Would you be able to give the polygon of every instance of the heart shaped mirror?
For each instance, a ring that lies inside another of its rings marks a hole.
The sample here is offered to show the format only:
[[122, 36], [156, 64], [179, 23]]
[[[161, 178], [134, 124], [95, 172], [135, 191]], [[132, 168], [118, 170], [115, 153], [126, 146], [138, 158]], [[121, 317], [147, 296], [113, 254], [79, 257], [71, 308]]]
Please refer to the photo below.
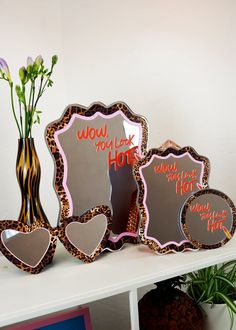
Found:
[[17, 221], [9, 220], [4, 220], [0, 222], [0, 249], [4, 256], [16, 266], [22, 270], [35, 274], [39, 273], [42, 269], [52, 261], [55, 252], [57, 239], [56, 234], [49, 224], [42, 227], [38, 224], [34, 224], [30, 226]]
[[106, 206], [98, 206], [88, 211], [80, 217], [74, 216], [68, 218], [64, 220], [59, 229], [59, 238], [62, 243], [68, 251], [72, 255], [85, 262], [91, 262], [95, 260], [107, 247], [107, 243], [110, 235], [112, 221], [110, 208]]
[[[1, 234], [1, 239], [4, 246], [11, 254], [21, 262], [31, 267], [36, 267], [40, 263], [47, 251], [49, 247], [50, 243], [50, 234], [48, 230], [44, 228], [38, 228], [28, 233], [20, 232], [15, 230], [9, 229], [4, 230]], [[34, 250], [34, 253], [31, 251]]]
[[186, 249], [194, 249], [195, 247], [186, 239], [181, 230], [179, 224], [179, 214], [182, 206], [187, 197], [207, 185], [209, 170], [209, 162], [207, 158], [198, 155], [194, 149], [190, 147], [180, 148], [173, 144], [174, 147], [169, 147], [169, 143], [166, 143], [167, 149], [163, 146], [159, 149], [152, 149], [148, 152], [146, 157], [134, 165], [134, 172], [139, 188], [139, 196], [138, 203], [141, 215], [140, 235], [142, 243], [147, 245], [152, 249], [159, 253], [166, 253], [170, 251], [180, 252]]
[[74, 216], [79, 217], [97, 205], [108, 205], [112, 211], [112, 228], [108, 243], [109, 249], [118, 249], [126, 242], [136, 242], [139, 219], [136, 203], [137, 195], [137, 185], [133, 176], [132, 168], [137, 159], [145, 155], [147, 144], [147, 124], [144, 118], [134, 114], [124, 103], [115, 103], [107, 107], [100, 103], [96, 103], [87, 108], [77, 105], [68, 106], [60, 119], [48, 125], [46, 132], [46, 140], [55, 162], [55, 177], [54, 184], [60, 203], [59, 222], [63, 223], [64, 219]]
[[182, 229], [185, 235], [192, 243], [192, 244], [198, 248], [209, 249], [217, 248], [228, 242], [232, 237], [235, 231], [236, 221], [236, 209], [231, 199], [223, 193], [217, 190], [211, 189], [206, 189], [199, 191], [189, 197], [185, 202], [181, 212], [181, 221]]

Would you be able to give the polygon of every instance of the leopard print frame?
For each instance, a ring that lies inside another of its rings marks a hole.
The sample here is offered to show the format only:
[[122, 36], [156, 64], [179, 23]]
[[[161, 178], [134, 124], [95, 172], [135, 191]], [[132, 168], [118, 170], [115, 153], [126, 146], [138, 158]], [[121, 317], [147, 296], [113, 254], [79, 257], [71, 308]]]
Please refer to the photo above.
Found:
[[[10, 220], [4, 220], [0, 222], [0, 250], [5, 257], [12, 263], [20, 269], [29, 273], [33, 274], [37, 274], [43, 270], [47, 265], [51, 263], [55, 252], [57, 241], [57, 233], [51, 226], [46, 224], [42, 228], [42, 225], [35, 223], [29, 226], [18, 221]], [[37, 265], [36, 267], [32, 267], [26, 264], [22, 261], [15, 257], [5, 246], [2, 241], [1, 236], [3, 231], [9, 229], [18, 231], [24, 233], [29, 233], [35, 230], [35, 229], [44, 228], [48, 230], [50, 235], [50, 241], [48, 249], [41, 261]]]
[[146, 157], [138, 162], [134, 166], [134, 174], [139, 187], [138, 202], [139, 212], [140, 210], [141, 221], [139, 235], [142, 243], [149, 246], [149, 248], [161, 254], [165, 254], [173, 251], [176, 252], [182, 252], [189, 249], [193, 250], [197, 248], [190, 242], [186, 242], [178, 246], [174, 244], [170, 244], [166, 247], [162, 247], [154, 241], [145, 237], [145, 231], [147, 220], [147, 215], [144, 204], [144, 184], [141, 178], [140, 172], [139, 171], [140, 167], [148, 163], [154, 154], [156, 155], [164, 157], [170, 154], [170, 153], [177, 156], [181, 155], [187, 152], [196, 160], [203, 162], [204, 165], [203, 182], [204, 187], [208, 187], [208, 180], [210, 168], [210, 164], [208, 159], [206, 157], [198, 155], [196, 151], [191, 147], [188, 146], [183, 148], [178, 149], [173, 147], [165, 149], [152, 149], [147, 153]]
[[[148, 139], [148, 126], [145, 118], [135, 114], [131, 110], [125, 103], [121, 102], [114, 103], [108, 106], [98, 102], [92, 104], [89, 108], [79, 105], [69, 105], [65, 110], [60, 119], [51, 123], [47, 126], [45, 136], [48, 147], [55, 162], [54, 188], [57, 194], [59, 200], [60, 206], [59, 223], [63, 223], [63, 221], [69, 217], [69, 203], [68, 198], [63, 186], [64, 165], [63, 160], [56, 143], [54, 137], [55, 132], [64, 128], [69, 122], [73, 114], [78, 114], [86, 117], [90, 117], [99, 112], [104, 115], [110, 115], [120, 111], [130, 120], [141, 125], [142, 129], [141, 150], [142, 155], [138, 155], [143, 158], [146, 154]], [[137, 238], [129, 236], [125, 236], [117, 242], [108, 241], [108, 248], [111, 250], [116, 250], [121, 248], [124, 243], [136, 243], [138, 242]], [[129, 222], [127, 225], [127, 232], [129, 232], [131, 228], [136, 228], [137, 231], [139, 220], [139, 214], [137, 211], [137, 207], [135, 202], [135, 207], [130, 210]]]
[[[224, 245], [230, 240], [234, 233], [236, 228], [236, 209], [231, 199], [222, 192], [214, 189], [204, 189], [197, 192], [190, 196], [184, 204], [184, 205], [181, 212], [181, 223], [183, 231], [188, 240], [191, 241], [194, 246], [199, 249], [201, 248], [204, 249], [214, 249], [220, 247]], [[232, 212], [233, 220], [232, 228], [230, 232], [231, 237], [227, 237], [219, 242], [218, 243], [209, 245], [210, 244], [204, 244], [197, 241], [193, 239], [192, 238], [188, 230], [188, 228], [186, 224], [186, 214], [188, 209], [193, 201], [198, 197], [205, 194], [211, 194], [209, 193], [219, 196], [224, 199], [229, 206]]]
[[[84, 262], [89, 263], [95, 260], [107, 247], [107, 243], [111, 230], [112, 220], [110, 207], [106, 206], [102, 205], [103, 206], [98, 206], [88, 211], [80, 217], [74, 216], [68, 218], [64, 220], [58, 229], [58, 236], [60, 240], [69, 253], [76, 257]], [[104, 214], [107, 219], [107, 228], [103, 238], [101, 242], [96, 249], [91, 255], [87, 255], [75, 247], [69, 240], [66, 234], [66, 227], [72, 222], [76, 222], [85, 223], [87, 222], [97, 215], [101, 215], [99, 214]]]

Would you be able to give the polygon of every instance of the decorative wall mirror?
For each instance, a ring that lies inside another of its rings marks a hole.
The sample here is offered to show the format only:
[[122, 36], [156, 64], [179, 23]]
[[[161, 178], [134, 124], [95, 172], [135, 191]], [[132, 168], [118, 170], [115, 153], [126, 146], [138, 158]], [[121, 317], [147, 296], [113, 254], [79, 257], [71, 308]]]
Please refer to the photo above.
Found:
[[4, 220], [0, 222], [0, 250], [6, 258], [16, 266], [22, 270], [35, 274], [39, 273], [42, 269], [52, 261], [56, 247], [57, 235], [55, 231], [51, 228], [49, 224], [41, 224], [33, 223], [31, 226], [18, 221], [10, 220]]
[[55, 176], [54, 185], [60, 204], [59, 222], [63, 223], [67, 218], [80, 216], [97, 205], [106, 205], [112, 209], [112, 230], [108, 242], [108, 248], [113, 249], [118, 249], [126, 242], [136, 242], [139, 219], [136, 203], [137, 193], [137, 185], [132, 173], [132, 168], [137, 158], [143, 157], [146, 153], [148, 134], [147, 122], [144, 118], [134, 114], [124, 103], [115, 103], [107, 107], [100, 103], [95, 103], [88, 108], [78, 105], [72, 105], [68, 106], [60, 119], [48, 125], [46, 132], [46, 139], [48, 146], [55, 161]]
[[[139, 192], [138, 203], [141, 215], [140, 235], [142, 243], [147, 245], [152, 249], [159, 253], [166, 253], [170, 251], [174, 251], [178, 252], [187, 249], [196, 249], [184, 236], [179, 223], [179, 213], [184, 202], [188, 196], [201, 189], [208, 186], [209, 162], [207, 158], [197, 154], [193, 148], [189, 147], [180, 148], [172, 142], [162, 145], [160, 149], [152, 149], [148, 152], [146, 157], [134, 165], [134, 172], [139, 188]], [[167, 149], [162, 146], [166, 145]]]
[[194, 246], [198, 248], [211, 249], [220, 247], [229, 241], [232, 237], [235, 231], [236, 221], [236, 210], [234, 205], [230, 198], [220, 191], [212, 189], [206, 189], [199, 191], [189, 197], [184, 204], [181, 213], [181, 222], [183, 231], [186, 237], [191, 241]]

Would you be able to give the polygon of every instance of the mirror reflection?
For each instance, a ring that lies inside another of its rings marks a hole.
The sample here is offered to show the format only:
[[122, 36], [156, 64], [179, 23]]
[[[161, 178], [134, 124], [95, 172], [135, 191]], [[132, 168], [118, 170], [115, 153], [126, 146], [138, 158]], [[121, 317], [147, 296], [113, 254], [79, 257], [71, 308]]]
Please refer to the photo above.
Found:
[[136, 156], [142, 154], [141, 148], [142, 140], [142, 127], [140, 123], [133, 122], [126, 117], [122, 111], [119, 110], [111, 114], [107, 115], [97, 112], [89, 118], [76, 113], [72, 115], [67, 125], [62, 129], [56, 131], [54, 135], [57, 146], [63, 159], [64, 168], [63, 179], [63, 188], [68, 199], [69, 207], [69, 212], [68, 216], [80, 216], [88, 210], [92, 208], [96, 205], [106, 205], [110, 207], [112, 211], [112, 231], [111, 240], [116, 240], [118, 235], [132, 231], [136, 234], [138, 223], [138, 218], [134, 219], [130, 214], [132, 207], [136, 206], [137, 186], [132, 171], [132, 167], [136, 160]]
[[2, 242], [7, 250], [16, 258], [27, 265], [31, 267], [36, 267], [40, 262], [43, 258], [47, 251], [50, 245], [50, 234], [48, 230], [44, 228], [38, 228], [31, 232], [27, 233], [20, 232], [15, 230], [9, 229], [4, 230], [1, 234], [1, 238]]
[[144, 160], [140, 161], [135, 169], [135, 174], [139, 183], [139, 205], [142, 214], [146, 214], [141, 223], [141, 236], [144, 243], [156, 250], [166, 252], [169, 245], [171, 249], [179, 251], [181, 245], [183, 250], [185, 245], [189, 248], [191, 246], [182, 231], [179, 224], [179, 214], [185, 200], [196, 191], [200, 189], [207, 183], [208, 173], [208, 160], [204, 157], [197, 155], [195, 151], [189, 147], [177, 150], [169, 149], [163, 152], [156, 149], [150, 150]]
[[187, 236], [197, 243], [205, 246], [202, 247], [218, 247], [217, 244], [231, 238], [234, 231], [234, 226], [233, 209], [228, 202], [228, 198], [222, 193], [211, 189], [202, 191], [190, 197], [190, 200], [186, 202], [182, 212], [182, 224], [185, 229], [184, 230]]
[[88, 256], [92, 255], [96, 250], [102, 241], [106, 232], [107, 226], [107, 219], [105, 215], [100, 214], [95, 216], [89, 221], [84, 223], [76, 222], [72, 222], [68, 224], [65, 231], [67, 237], [71, 244], [72, 244], [79, 250]]

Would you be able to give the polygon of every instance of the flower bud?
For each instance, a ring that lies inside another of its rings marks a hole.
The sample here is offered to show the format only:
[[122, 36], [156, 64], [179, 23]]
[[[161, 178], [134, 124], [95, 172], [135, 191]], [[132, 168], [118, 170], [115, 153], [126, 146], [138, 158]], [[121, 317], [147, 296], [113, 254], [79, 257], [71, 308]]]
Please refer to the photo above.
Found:
[[58, 56], [56, 55], [55, 54], [52, 58], [52, 65], [55, 65], [56, 64], [58, 60]]
[[23, 84], [27, 82], [27, 71], [25, 67], [21, 67], [19, 70], [19, 75], [20, 79]]
[[34, 75], [37, 75], [38, 74], [39, 66], [36, 62], [34, 62], [32, 67], [32, 71]]
[[27, 59], [27, 67], [30, 66], [32, 66], [34, 62], [33, 61], [32, 57], [29, 56]]
[[6, 75], [5, 76], [9, 81], [10, 83], [11, 81], [10, 71], [7, 63], [4, 59], [0, 58], [0, 71], [2, 75]]
[[27, 60], [27, 71], [29, 75], [30, 76], [31, 76], [32, 68], [34, 62], [33, 61], [31, 57], [28, 57]]
[[43, 59], [41, 55], [38, 55], [35, 60], [35, 63], [39, 66], [43, 63]]
[[19, 85], [16, 85], [15, 88], [16, 93], [19, 98], [21, 94], [21, 89]]

